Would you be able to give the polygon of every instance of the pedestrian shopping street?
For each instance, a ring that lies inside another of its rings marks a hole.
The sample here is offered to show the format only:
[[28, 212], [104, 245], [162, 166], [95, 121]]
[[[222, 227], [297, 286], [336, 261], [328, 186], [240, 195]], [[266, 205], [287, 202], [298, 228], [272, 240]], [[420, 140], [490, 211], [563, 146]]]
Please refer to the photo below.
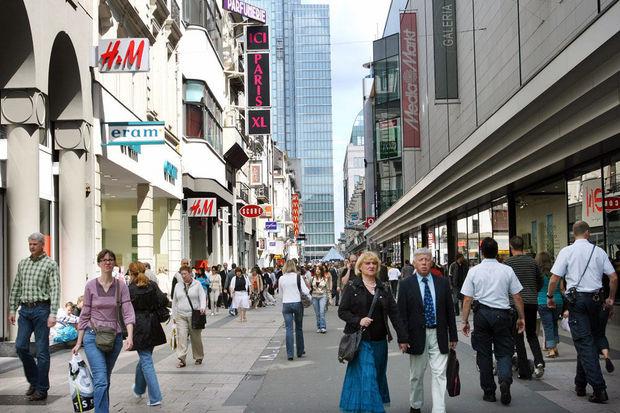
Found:
[[[175, 368], [176, 356], [167, 344], [157, 347], [154, 353], [155, 364], [163, 395], [163, 406], [147, 408], [145, 399], [137, 401], [131, 393], [137, 356], [135, 352], [122, 352], [112, 375], [111, 412], [162, 412], [281, 413], [296, 412], [301, 413], [338, 412], [339, 395], [346, 366], [337, 362], [337, 348], [344, 324], [337, 317], [336, 308], [330, 307], [327, 313], [327, 334], [316, 334], [314, 313], [311, 308], [305, 309], [304, 326], [306, 357], [288, 362], [283, 347], [284, 334], [281, 305], [248, 311], [248, 323], [241, 323], [224, 312], [209, 318], [203, 338], [205, 353], [204, 365], [195, 366], [189, 356], [187, 368], [180, 370]], [[542, 380], [521, 381], [515, 377], [512, 389], [513, 400], [510, 406], [484, 402], [479, 386], [474, 353], [467, 338], [460, 334], [457, 352], [460, 362], [461, 396], [447, 399], [447, 412], [472, 412], [585, 413], [603, 413], [620, 412], [620, 374], [604, 374], [611, 400], [605, 405], [594, 405], [573, 393], [573, 381], [576, 357], [571, 338], [563, 333], [559, 347], [560, 357], [549, 361]], [[52, 384], [47, 402], [39, 404], [28, 402], [23, 394], [27, 385], [18, 359], [2, 358], [0, 364], [0, 409], [5, 413], [35, 413], [44, 410], [51, 413], [71, 412], [67, 372], [70, 350], [53, 353], [50, 380]], [[408, 356], [402, 355], [394, 342], [389, 345], [388, 378], [392, 402], [387, 412], [408, 412], [408, 379], [409, 369]], [[620, 327], [611, 323], [606, 330], [612, 346], [611, 357], [617, 362], [620, 358]], [[425, 379], [425, 405], [421, 412], [430, 413], [430, 374], [428, 370]]]

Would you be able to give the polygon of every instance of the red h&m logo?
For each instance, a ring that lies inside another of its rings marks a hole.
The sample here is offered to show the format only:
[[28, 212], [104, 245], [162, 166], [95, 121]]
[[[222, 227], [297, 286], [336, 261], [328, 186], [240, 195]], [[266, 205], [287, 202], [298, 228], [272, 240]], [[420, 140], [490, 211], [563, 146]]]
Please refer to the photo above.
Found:
[[216, 199], [214, 198], [188, 198], [187, 201], [187, 217], [217, 217]]
[[123, 72], [128, 73], [149, 71], [149, 41], [145, 38], [124, 38], [122, 39], [104, 39], [99, 42], [99, 69], [101, 73], [110, 72]]

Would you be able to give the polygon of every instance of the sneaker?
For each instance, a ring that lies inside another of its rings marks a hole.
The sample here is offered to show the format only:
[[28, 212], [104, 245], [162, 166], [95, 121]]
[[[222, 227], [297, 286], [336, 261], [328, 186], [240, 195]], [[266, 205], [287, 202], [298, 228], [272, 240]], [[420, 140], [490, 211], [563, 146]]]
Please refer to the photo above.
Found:
[[612, 363], [611, 359], [607, 358], [605, 360], [605, 367], [607, 372], [610, 373], [614, 372], [615, 368], [613, 363]]
[[136, 384], [132, 385], [132, 391], [134, 398], [138, 399], [142, 399], [143, 395], [144, 394], [138, 394], [135, 390], [135, 385]]
[[323, 334], [327, 333], [326, 332], [326, 330], [324, 327], [323, 330], [322, 328], [320, 332]]
[[322, 330], [321, 329], [317, 329], [316, 332], [318, 333], [322, 333]]
[[542, 378], [544, 374], [544, 368], [543, 364], [539, 363], [534, 370], [534, 377], [538, 379]]
[[511, 400], [510, 388], [510, 384], [506, 382], [502, 382], [501, 384], [500, 382], [501, 403], [505, 405], [506, 405], [510, 404]]
[[153, 402], [153, 403], [149, 402], [148, 401], [147, 406], [158, 406], [162, 404], [162, 403], [161, 399], [160, 401]]

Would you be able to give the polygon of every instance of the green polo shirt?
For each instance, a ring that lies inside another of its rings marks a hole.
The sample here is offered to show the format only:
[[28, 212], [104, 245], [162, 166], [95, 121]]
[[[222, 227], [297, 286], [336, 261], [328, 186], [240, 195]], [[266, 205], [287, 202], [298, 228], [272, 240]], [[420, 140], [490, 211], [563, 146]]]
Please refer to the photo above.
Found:
[[44, 253], [36, 258], [31, 256], [20, 261], [18, 265], [17, 275], [9, 295], [9, 310], [12, 315], [16, 312], [21, 303], [30, 303], [38, 301], [50, 300], [51, 304], [50, 309], [50, 315], [55, 316], [59, 307], [60, 295], [60, 284], [58, 264]]

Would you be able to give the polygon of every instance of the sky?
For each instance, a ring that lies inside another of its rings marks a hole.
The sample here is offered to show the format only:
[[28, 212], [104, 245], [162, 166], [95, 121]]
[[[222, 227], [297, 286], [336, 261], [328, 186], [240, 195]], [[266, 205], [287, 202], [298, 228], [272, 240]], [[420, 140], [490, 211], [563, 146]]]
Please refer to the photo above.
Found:
[[353, 123], [363, 104], [362, 79], [370, 72], [361, 65], [372, 60], [372, 42], [381, 37], [391, 0], [333, 0], [329, 1], [313, 1], [313, 3], [325, 3], [330, 5], [332, 80], [332, 103], [334, 186], [334, 194], [335, 234], [337, 239], [343, 230], [344, 223], [343, 176], [343, 162]]

